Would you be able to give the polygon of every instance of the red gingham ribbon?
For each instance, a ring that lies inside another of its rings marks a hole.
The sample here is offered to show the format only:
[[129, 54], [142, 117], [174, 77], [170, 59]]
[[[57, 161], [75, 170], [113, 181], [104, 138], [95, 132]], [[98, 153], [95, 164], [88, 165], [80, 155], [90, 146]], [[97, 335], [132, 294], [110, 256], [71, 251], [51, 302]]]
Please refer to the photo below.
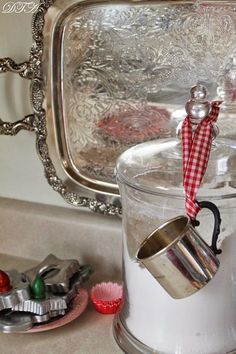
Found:
[[183, 160], [183, 183], [186, 196], [185, 206], [187, 215], [192, 219], [195, 219], [200, 209], [196, 199], [196, 195], [206, 170], [210, 153], [212, 143], [213, 135], [212, 123], [216, 122], [219, 112], [221, 101], [213, 101], [211, 107], [211, 113], [199, 123], [193, 136], [192, 133], [192, 124], [189, 116], [186, 117], [182, 126], [182, 138]]

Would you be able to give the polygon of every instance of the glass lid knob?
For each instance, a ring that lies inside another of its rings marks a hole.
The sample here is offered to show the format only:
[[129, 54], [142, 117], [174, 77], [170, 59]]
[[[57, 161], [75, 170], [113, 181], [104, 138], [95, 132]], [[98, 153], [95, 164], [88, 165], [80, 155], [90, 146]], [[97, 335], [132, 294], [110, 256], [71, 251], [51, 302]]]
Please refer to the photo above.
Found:
[[[209, 116], [209, 115], [211, 111], [211, 104], [208, 100], [207, 102], [207, 97], [208, 93], [206, 87], [200, 84], [196, 84], [198, 85], [193, 86], [190, 91], [190, 100], [186, 103], [185, 108], [187, 114], [190, 118], [190, 122], [192, 123], [192, 129], [193, 133], [194, 133], [199, 123], [204, 119]], [[219, 130], [218, 126], [214, 123], [212, 123], [213, 137], [214, 140], [219, 134]], [[182, 124], [184, 122], [180, 122], [176, 130], [176, 134], [178, 138], [181, 138], [181, 134]]]

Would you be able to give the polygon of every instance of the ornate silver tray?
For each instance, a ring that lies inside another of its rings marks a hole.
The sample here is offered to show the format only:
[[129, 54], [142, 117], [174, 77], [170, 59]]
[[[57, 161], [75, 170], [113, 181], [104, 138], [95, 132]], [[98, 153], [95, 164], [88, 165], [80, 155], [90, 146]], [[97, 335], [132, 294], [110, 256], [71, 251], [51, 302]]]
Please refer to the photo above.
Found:
[[224, 75], [230, 62], [235, 59], [236, 21], [236, 6], [234, 1], [91, 1], [41, 0], [33, 19], [32, 26], [33, 44], [28, 61], [18, 64], [9, 58], [0, 58], [0, 72], [14, 72], [31, 81], [30, 93], [33, 112], [20, 121], [14, 123], [0, 122], [0, 134], [15, 135], [22, 129], [35, 131], [37, 149], [49, 184], [68, 202], [77, 207], [84, 206], [104, 214], [117, 215], [121, 213], [119, 193], [114, 174], [115, 162], [119, 155], [130, 146], [148, 140], [172, 136], [178, 123], [184, 116], [184, 104], [188, 98], [189, 88], [198, 82], [205, 83], [213, 98], [218, 88], [222, 95], [226, 95]]

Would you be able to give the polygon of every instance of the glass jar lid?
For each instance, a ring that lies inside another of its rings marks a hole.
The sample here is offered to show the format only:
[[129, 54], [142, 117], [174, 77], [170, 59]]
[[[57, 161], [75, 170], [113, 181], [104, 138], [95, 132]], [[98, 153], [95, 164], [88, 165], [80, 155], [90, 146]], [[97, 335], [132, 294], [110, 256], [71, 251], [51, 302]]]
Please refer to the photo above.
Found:
[[[184, 197], [182, 165], [182, 146], [181, 141], [177, 138], [167, 139], [155, 140], [137, 145], [129, 149], [122, 154], [118, 160], [117, 167], [117, 176], [118, 182], [126, 184], [137, 189], [148, 193], [170, 195], [178, 197]], [[216, 139], [213, 144], [209, 160], [207, 169], [197, 196], [212, 199], [221, 197], [224, 198], [236, 196], [236, 145], [234, 141], [227, 139]]]

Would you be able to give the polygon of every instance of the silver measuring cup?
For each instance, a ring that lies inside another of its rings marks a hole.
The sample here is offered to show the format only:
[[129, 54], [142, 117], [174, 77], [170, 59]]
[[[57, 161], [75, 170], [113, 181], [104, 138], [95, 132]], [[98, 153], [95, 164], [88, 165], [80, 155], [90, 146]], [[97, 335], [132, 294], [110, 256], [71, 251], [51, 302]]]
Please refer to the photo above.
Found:
[[219, 267], [220, 263], [216, 255], [222, 252], [216, 248], [217, 239], [220, 231], [220, 225], [221, 221], [218, 208], [212, 203], [208, 202], [199, 203], [202, 208], [207, 208], [211, 210], [215, 217], [215, 224], [212, 239], [212, 245], [209, 247], [196, 230], [194, 226], [199, 225], [199, 222], [194, 222], [186, 216], [178, 216], [166, 222], [151, 233], [143, 242], [137, 250], [136, 259], [144, 265], [161, 285], [173, 298], [178, 299], [184, 298], [193, 294], [205, 286], [215, 275]]

